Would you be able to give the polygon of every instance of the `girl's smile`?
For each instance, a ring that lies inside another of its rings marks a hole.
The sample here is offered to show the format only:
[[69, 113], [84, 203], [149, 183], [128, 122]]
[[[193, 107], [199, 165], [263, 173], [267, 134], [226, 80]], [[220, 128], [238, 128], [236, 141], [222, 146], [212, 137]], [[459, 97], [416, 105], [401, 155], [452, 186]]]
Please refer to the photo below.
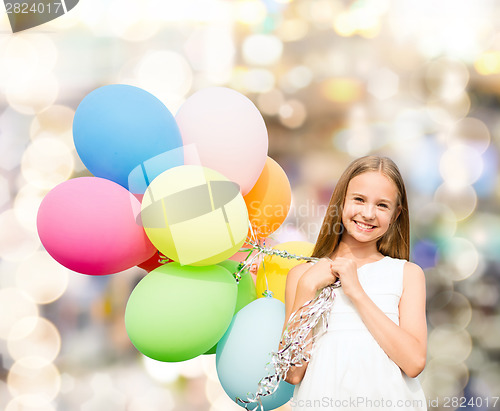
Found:
[[354, 223], [358, 226], [360, 230], [365, 231], [369, 231], [367, 232], [373, 231], [373, 230], [376, 226], [365, 224], [361, 222], [354, 220]]

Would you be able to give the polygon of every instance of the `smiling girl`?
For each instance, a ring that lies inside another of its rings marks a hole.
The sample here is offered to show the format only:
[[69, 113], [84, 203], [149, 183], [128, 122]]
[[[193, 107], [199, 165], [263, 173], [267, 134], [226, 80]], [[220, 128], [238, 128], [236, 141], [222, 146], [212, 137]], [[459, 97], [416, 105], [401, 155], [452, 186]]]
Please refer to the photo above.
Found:
[[426, 410], [426, 399], [417, 376], [423, 371], [426, 361], [427, 333], [425, 306], [426, 295], [424, 273], [419, 266], [409, 261], [409, 217], [405, 186], [397, 166], [388, 157], [366, 156], [353, 161], [339, 179], [331, 198], [312, 256], [321, 259], [315, 264], [306, 263], [295, 266], [288, 274], [285, 293], [286, 323], [291, 314], [317, 295], [319, 291], [339, 278], [342, 286], [335, 290], [336, 296], [330, 315], [328, 329], [316, 341], [311, 360], [300, 367], [292, 367], [285, 380], [296, 386], [291, 404], [293, 411], [337, 409], [354, 410]]

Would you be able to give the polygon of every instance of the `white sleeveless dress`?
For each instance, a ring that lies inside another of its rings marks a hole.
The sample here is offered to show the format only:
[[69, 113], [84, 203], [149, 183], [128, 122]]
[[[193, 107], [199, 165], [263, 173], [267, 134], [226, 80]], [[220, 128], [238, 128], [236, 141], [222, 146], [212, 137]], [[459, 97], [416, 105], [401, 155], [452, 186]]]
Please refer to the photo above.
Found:
[[[411, 410], [416, 411], [427, 410], [426, 399], [418, 378], [410, 378], [389, 358], [365, 326], [355, 307], [342, 289], [338, 287], [329, 319], [327, 331], [316, 342], [311, 359], [302, 382], [295, 387], [293, 397], [290, 402], [293, 411], [356, 410]], [[364, 265], [358, 269], [359, 280], [364, 290], [379, 308], [393, 321], [399, 325], [399, 312], [398, 307], [403, 287], [403, 266], [407, 260], [393, 258], [386, 256], [381, 260]], [[316, 333], [321, 330], [315, 328]]]

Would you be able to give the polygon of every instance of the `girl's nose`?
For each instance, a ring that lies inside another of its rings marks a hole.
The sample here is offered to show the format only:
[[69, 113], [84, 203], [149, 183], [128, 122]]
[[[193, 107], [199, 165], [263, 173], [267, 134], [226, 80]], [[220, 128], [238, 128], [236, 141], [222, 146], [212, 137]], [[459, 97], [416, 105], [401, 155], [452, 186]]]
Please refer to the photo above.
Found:
[[375, 210], [374, 206], [370, 204], [366, 204], [363, 208], [362, 210], [362, 214], [363, 218], [370, 219], [374, 218], [375, 213], [374, 209]]

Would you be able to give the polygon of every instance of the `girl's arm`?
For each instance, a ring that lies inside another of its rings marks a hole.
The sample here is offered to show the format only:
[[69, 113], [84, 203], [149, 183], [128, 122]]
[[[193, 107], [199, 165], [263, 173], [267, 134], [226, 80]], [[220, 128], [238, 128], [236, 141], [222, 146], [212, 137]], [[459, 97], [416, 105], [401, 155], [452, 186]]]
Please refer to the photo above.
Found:
[[[330, 260], [326, 259], [322, 259], [317, 263], [314, 266], [308, 263], [302, 263], [292, 268], [287, 275], [285, 293], [285, 320], [283, 328], [283, 332], [285, 331], [290, 315], [301, 307], [307, 302], [315, 298], [317, 290], [325, 286], [334, 282], [336, 278], [331, 270]], [[285, 379], [289, 383], [295, 385], [301, 382], [307, 368], [307, 362], [303, 362], [301, 367], [291, 367]], [[307, 349], [312, 348], [308, 345]]]
[[399, 326], [390, 319], [368, 296], [361, 287], [356, 287], [349, 297], [357, 309], [363, 321], [377, 342], [390, 358], [410, 377], [416, 377], [422, 372], [426, 363], [427, 339], [427, 330], [425, 309], [426, 297], [425, 277], [422, 269], [414, 263], [406, 262], [404, 266], [403, 290], [399, 305]]

